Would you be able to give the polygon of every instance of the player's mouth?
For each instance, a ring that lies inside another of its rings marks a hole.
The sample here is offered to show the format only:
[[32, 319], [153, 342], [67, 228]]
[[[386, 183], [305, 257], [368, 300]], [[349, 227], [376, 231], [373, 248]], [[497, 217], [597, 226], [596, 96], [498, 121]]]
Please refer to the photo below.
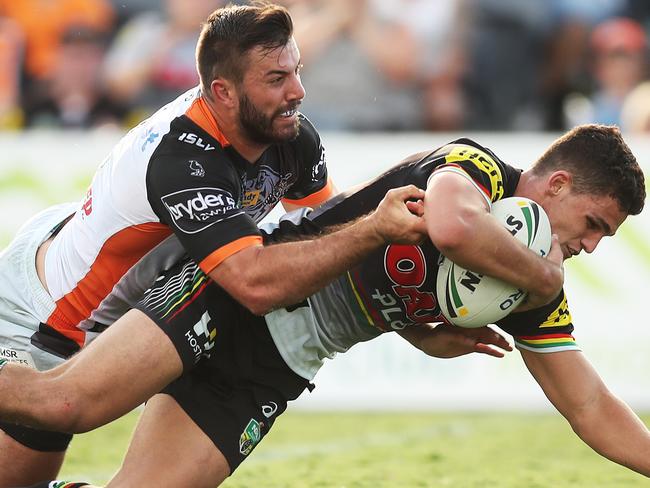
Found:
[[563, 249], [564, 259], [568, 259], [579, 254], [580, 252], [581, 251], [577, 251], [567, 246]]
[[289, 118], [293, 118], [296, 116], [297, 112], [297, 107], [290, 109], [280, 113], [278, 116], [281, 118], [287, 119]]

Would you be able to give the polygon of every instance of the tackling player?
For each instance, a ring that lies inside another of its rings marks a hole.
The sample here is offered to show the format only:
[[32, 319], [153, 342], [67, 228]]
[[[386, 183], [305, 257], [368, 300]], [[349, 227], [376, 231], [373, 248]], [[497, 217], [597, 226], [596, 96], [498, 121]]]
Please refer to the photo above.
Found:
[[[370, 251], [390, 240], [417, 242], [425, 231], [422, 218], [410, 214], [404, 200], [423, 198], [423, 191], [410, 187], [391, 194], [379, 212], [319, 242], [311, 241], [265, 248], [256, 225], [281, 199], [286, 208], [319, 205], [334, 194], [318, 132], [297, 110], [305, 94], [300, 78], [300, 54], [292, 35], [292, 22], [285, 8], [270, 5], [253, 7], [227, 7], [214, 11], [202, 29], [196, 54], [201, 85], [185, 93], [125, 135], [99, 168], [83, 202], [50, 208], [27, 223], [0, 257], [0, 348], [1, 356], [43, 371], [52, 368], [89, 343], [142, 297], [157, 275], [187, 252], [208, 276], [257, 314], [304, 299]], [[0, 433], [0, 487], [23, 485], [56, 476], [71, 435], [36, 431], [3, 422]]]
[[[441, 250], [468, 268], [506, 279], [520, 287], [542, 275], [517, 257], [532, 254], [488, 214], [491, 202], [512, 195], [529, 197], [543, 206], [557, 235], [548, 260], [556, 265], [581, 251], [592, 252], [604, 236], [613, 235], [627, 216], [639, 213], [645, 201], [644, 175], [615, 127], [582, 126], [563, 136], [528, 170], [523, 173], [499, 160], [493, 153], [469, 140], [459, 140], [432, 152], [415, 155], [356, 192], [340, 196], [296, 225], [286, 221], [267, 240], [295, 233], [311, 233], [371, 209], [389, 188], [407, 183], [426, 188], [425, 215], [431, 240], [417, 246], [389, 245], [370, 254], [366, 259], [304, 302], [257, 318], [229, 297], [190, 260], [183, 261], [163, 275], [138, 306], [69, 363], [43, 375], [13, 364], [0, 374], [0, 391], [7, 400], [0, 405], [0, 416], [45, 427], [87, 431], [132, 408], [174, 378], [170, 385], [148, 402], [123, 467], [110, 485], [212, 486], [221, 482], [243, 461], [283, 411], [308, 385], [325, 358], [392, 330], [428, 354], [450, 356], [474, 350], [489, 352], [489, 343], [501, 345], [502, 341], [484, 331], [464, 331], [482, 335], [464, 342], [444, 326], [433, 327], [429, 323], [443, 321], [435, 294], [437, 263]], [[497, 324], [512, 334], [529, 370], [556, 407], [588, 445], [610, 459], [650, 476], [650, 432], [625, 404], [610, 393], [579, 350], [572, 335], [573, 326], [563, 291], [551, 303], [506, 317]], [[200, 453], [200, 461], [178, 462], [186, 452]], [[22, 378], [30, 378], [28, 391], [18, 389]], [[106, 391], [112, 392], [110, 405], [103, 401]], [[505, 268], [517, 262], [515, 272]]]

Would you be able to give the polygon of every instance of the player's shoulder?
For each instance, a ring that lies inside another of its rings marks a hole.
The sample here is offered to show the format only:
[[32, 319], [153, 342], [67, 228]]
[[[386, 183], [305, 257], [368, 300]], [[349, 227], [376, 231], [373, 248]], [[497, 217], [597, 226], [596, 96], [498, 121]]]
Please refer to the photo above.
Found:
[[188, 117], [180, 117], [172, 121], [169, 132], [164, 136], [164, 140], [160, 143], [151, 156], [146, 175], [146, 184], [149, 191], [168, 191], [218, 186], [231, 189], [238, 189], [241, 175], [245, 173], [245, 162], [241, 156], [227, 147], [223, 147], [218, 140]]
[[490, 149], [469, 138], [461, 138], [450, 142], [432, 153], [431, 157], [434, 163], [433, 171], [455, 171], [467, 176], [473, 181], [484, 191], [492, 202], [513, 194], [520, 178], [521, 170], [505, 162]]
[[490, 149], [469, 138], [463, 137], [450, 142], [439, 148], [434, 152], [435, 156], [439, 157], [443, 156], [446, 162], [463, 161], [470, 161], [478, 165], [489, 166], [509, 166]]

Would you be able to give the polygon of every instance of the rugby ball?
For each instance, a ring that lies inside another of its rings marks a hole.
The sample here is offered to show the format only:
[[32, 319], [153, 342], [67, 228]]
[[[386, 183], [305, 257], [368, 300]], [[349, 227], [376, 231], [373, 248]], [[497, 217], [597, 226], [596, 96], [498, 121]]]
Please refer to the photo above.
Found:
[[[437, 295], [442, 314], [452, 324], [467, 328], [474, 328], [494, 323], [514, 310], [525, 299], [525, 292], [501, 280], [465, 269], [441, 255], [436, 284]], [[492, 205], [491, 213], [513, 236], [539, 255], [544, 257], [548, 254], [551, 244], [551, 228], [547, 215], [540, 205], [529, 199], [521, 197], [510, 197], [499, 200]]]

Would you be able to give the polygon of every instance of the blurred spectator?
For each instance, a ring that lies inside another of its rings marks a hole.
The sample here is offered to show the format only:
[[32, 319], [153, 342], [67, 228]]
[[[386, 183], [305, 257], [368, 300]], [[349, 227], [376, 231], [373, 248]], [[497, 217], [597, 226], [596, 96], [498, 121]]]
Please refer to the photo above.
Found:
[[116, 15], [116, 24], [117, 28], [121, 28], [125, 23], [133, 17], [146, 11], [163, 13], [163, 8], [159, 0], [110, 0]]
[[0, 129], [15, 129], [22, 126], [22, 114], [19, 106], [20, 102], [20, 80], [24, 47], [24, 37], [19, 25], [11, 19], [0, 17]]
[[465, 0], [440, 0], [433, 2], [426, 0], [374, 0], [373, 3], [382, 22], [393, 22], [407, 31], [416, 39], [415, 65], [413, 79], [421, 84], [422, 91], [425, 129], [450, 131], [460, 129], [464, 122], [465, 104], [463, 88], [461, 83], [466, 70], [466, 58], [465, 54], [467, 30]]
[[34, 84], [25, 98], [24, 111], [26, 127], [48, 127], [85, 128], [120, 124], [126, 112], [119, 104], [109, 99], [103, 91], [100, 75], [105, 52], [105, 34], [90, 29], [73, 27], [64, 35], [58, 48], [53, 69], [47, 79]]
[[623, 16], [634, 19], [641, 24], [646, 32], [650, 32], [650, 2], [647, 0], [627, 0], [625, 9], [621, 12]]
[[[366, 0], [286, 0], [282, 2], [291, 10], [303, 62], [302, 79], [307, 93], [301, 109], [321, 130], [416, 130], [422, 128], [425, 120], [420, 82], [424, 46], [403, 17], [398, 20], [395, 14], [404, 1], [394, 2], [382, 11], [379, 3]], [[419, 6], [426, 6], [427, 2], [414, 2]], [[411, 20], [418, 17], [411, 14]]]
[[113, 10], [108, 0], [0, 0], [0, 17], [6, 17], [14, 20], [23, 31], [26, 43], [24, 73], [26, 82], [46, 79], [54, 69], [58, 46], [62, 35], [73, 26], [91, 28], [98, 31], [109, 32], [112, 26], [113, 18]]
[[643, 81], [647, 73], [647, 38], [642, 26], [632, 19], [614, 18], [597, 25], [591, 34], [590, 41], [592, 57], [591, 62], [594, 84], [594, 90], [590, 97], [581, 99], [579, 95], [574, 96], [572, 102], [567, 105], [567, 120], [570, 125], [587, 122], [620, 125], [621, 110], [624, 100], [633, 89]]
[[466, 128], [480, 130], [540, 129], [543, 118], [543, 107], [540, 102], [542, 73], [545, 67], [545, 55], [546, 41], [552, 26], [552, 10], [550, 2], [535, 0], [469, 0], [467, 10], [473, 16], [465, 21], [470, 22], [468, 38], [468, 72], [465, 83], [468, 100], [468, 114]]
[[624, 131], [632, 133], [641, 133], [650, 134], [650, 81], [646, 81], [637, 86], [625, 99], [621, 112], [621, 127]]
[[564, 109], [566, 100], [574, 92], [588, 90], [591, 78], [587, 62], [589, 50], [589, 35], [595, 25], [608, 19], [622, 14], [628, 6], [630, 0], [549, 0], [552, 7], [552, 27], [547, 40], [547, 57], [542, 75], [541, 94], [545, 120], [543, 126], [547, 130], [559, 131], [567, 128]]
[[201, 24], [213, 10], [225, 4], [226, 0], [165, 0], [164, 18], [159, 12], [148, 12], [138, 15], [124, 25], [118, 34], [108, 54], [104, 70], [108, 88], [114, 98], [131, 107], [137, 112], [131, 117], [138, 119], [156, 109], [184, 91], [196, 85], [198, 81], [195, 64], [195, 49]]

